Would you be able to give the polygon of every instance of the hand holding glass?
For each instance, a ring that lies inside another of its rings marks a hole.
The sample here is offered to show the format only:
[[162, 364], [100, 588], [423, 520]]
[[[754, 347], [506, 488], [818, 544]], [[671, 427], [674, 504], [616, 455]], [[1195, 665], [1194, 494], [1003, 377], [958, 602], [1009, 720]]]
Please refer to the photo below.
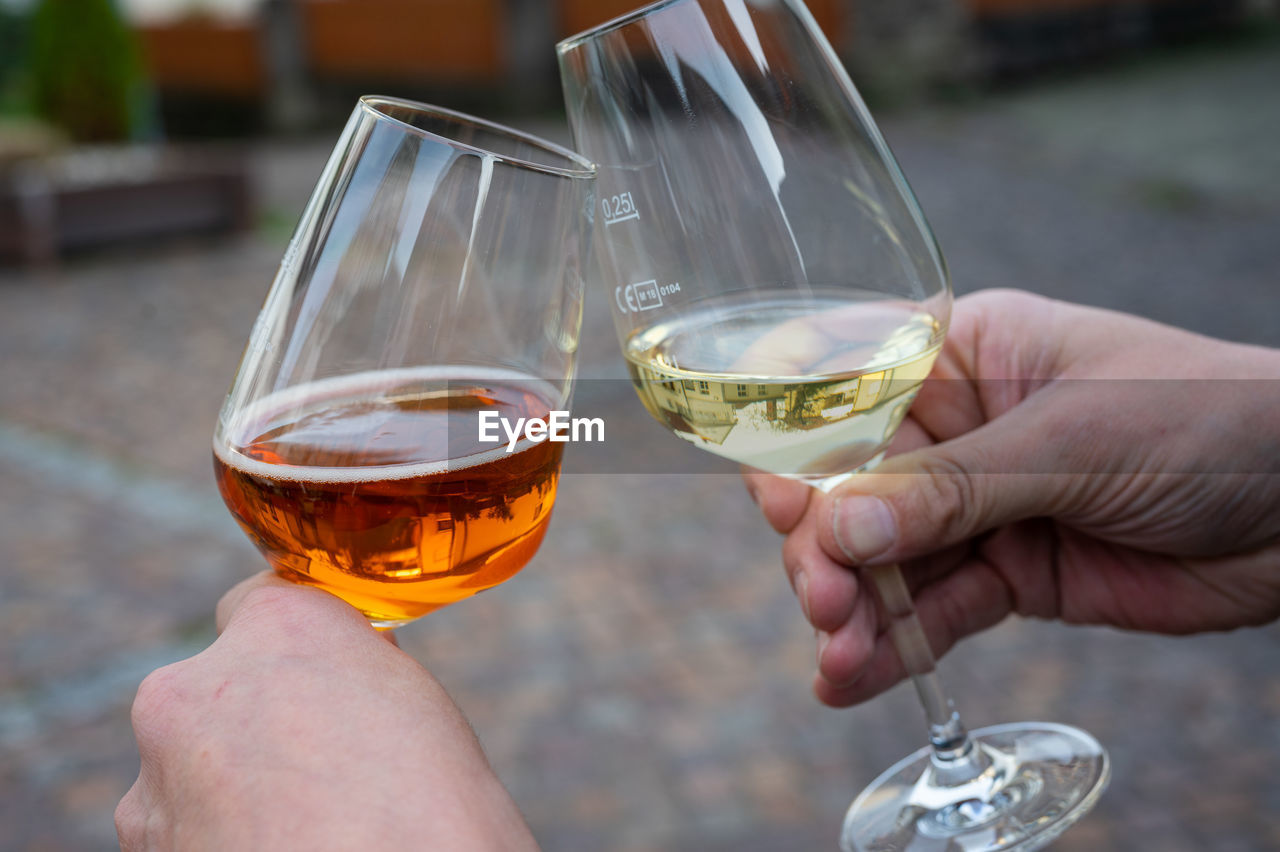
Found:
[[[651, 415], [675, 434], [710, 452], [827, 490], [879, 462], [942, 346], [950, 311], [950, 286], [942, 257], [906, 181], [834, 53], [799, 0], [665, 0], [559, 44], [559, 60], [574, 143], [600, 170], [594, 241], [620, 339], [638, 394]], [[934, 673], [934, 660], [897, 567], [870, 569], [897, 649], [924, 705], [932, 744], [886, 771], [855, 801], [845, 820], [841, 843], [846, 850], [1030, 850], [1047, 844], [1091, 806], [1107, 783], [1106, 752], [1085, 732], [1049, 723], [1006, 724], [968, 734]]]

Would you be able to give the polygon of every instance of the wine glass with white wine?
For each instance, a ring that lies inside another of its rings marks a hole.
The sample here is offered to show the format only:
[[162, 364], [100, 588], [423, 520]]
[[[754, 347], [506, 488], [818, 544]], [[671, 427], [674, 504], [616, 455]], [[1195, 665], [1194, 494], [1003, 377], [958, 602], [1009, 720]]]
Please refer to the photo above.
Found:
[[[599, 168], [594, 243], [632, 381], [648, 412], [673, 433], [710, 452], [826, 490], [877, 465], [942, 348], [952, 297], [944, 260], [907, 183], [835, 54], [800, 0], [664, 0], [559, 43], [558, 55], [574, 145]], [[930, 744], [883, 773], [852, 803], [840, 838], [844, 850], [982, 851], [1041, 848], [1089, 810], [1107, 785], [1108, 757], [1096, 740], [1083, 731], [1051, 723], [1016, 723], [967, 732], [935, 673], [934, 659], [897, 566], [868, 569], [891, 626], [891, 637], [924, 705]]]

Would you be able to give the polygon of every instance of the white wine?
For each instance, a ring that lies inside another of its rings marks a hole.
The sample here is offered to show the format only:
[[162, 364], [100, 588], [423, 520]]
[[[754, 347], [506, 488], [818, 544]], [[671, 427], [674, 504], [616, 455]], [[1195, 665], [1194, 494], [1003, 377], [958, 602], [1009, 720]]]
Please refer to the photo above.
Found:
[[912, 303], [858, 299], [857, 295], [759, 294], [749, 298], [693, 306], [686, 312], [633, 334], [624, 348], [634, 387], [650, 414], [672, 432], [702, 448], [738, 462], [778, 474], [813, 481], [851, 472], [876, 461], [901, 423], [940, 350], [945, 330], [937, 319]]

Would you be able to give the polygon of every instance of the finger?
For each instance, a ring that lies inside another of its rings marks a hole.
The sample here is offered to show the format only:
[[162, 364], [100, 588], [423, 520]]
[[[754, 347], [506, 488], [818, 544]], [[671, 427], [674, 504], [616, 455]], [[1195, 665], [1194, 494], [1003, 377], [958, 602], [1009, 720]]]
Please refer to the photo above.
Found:
[[787, 534], [799, 523], [809, 503], [813, 489], [804, 483], [769, 474], [752, 468], [743, 467], [742, 473], [748, 492], [759, 507], [767, 520], [778, 533]]
[[929, 434], [918, 421], [908, 416], [894, 435], [886, 451], [887, 455], [893, 456], [931, 446], [935, 442]]
[[[1013, 610], [1013, 600], [1007, 586], [992, 566], [983, 559], [972, 559], [938, 583], [923, 590], [916, 601], [916, 613], [935, 657], [941, 657], [962, 639], [997, 624]], [[855, 680], [842, 679], [847, 672], [838, 667], [839, 657], [834, 657], [821, 668], [815, 683], [815, 693], [822, 702], [838, 708], [861, 703], [882, 693], [908, 676], [887, 628], [874, 637], [874, 645]]]
[[[946, 346], [914, 403], [899, 450], [871, 474], [853, 478], [837, 490], [839, 495], [866, 494], [881, 497], [884, 504], [841, 502], [846, 518], [832, 518], [846, 535], [841, 542], [833, 527], [822, 539], [832, 556], [874, 565], [905, 561], [1012, 521], [1047, 514], [1069, 497], [1072, 477], [1041, 475], [1036, 471], [1069, 470], [1082, 454], [1095, 452], [1097, 430], [1080, 427], [1080, 412], [1109, 412], [1096, 401], [1045, 382], [1060, 371], [1063, 341], [1059, 303], [1016, 292], [988, 291], [957, 299]], [[920, 446], [921, 433], [938, 442], [933, 448]]]
[[291, 588], [295, 586], [269, 570], [264, 570], [242, 581], [227, 591], [217, 603], [215, 611], [216, 629], [220, 635], [229, 622], [233, 614], [255, 590], [272, 587]]
[[114, 813], [114, 821], [121, 849], [125, 852], [150, 848], [155, 839], [147, 834], [163, 834], [166, 814], [162, 805], [160, 790], [164, 782], [164, 761], [155, 757], [143, 749], [139, 774], [133, 785], [118, 803]]
[[[973, 558], [979, 551], [974, 542], [966, 542], [951, 546], [901, 564], [900, 568], [907, 586], [913, 599], [920, 594], [923, 589], [940, 581]], [[868, 593], [874, 596], [874, 588], [870, 588]], [[987, 549], [982, 548], [981, 552], [985, 554]], [[985, 537], [982, 542], [990, 542]]]
[[875, 603], [870, 594], [862, 594], [855, 600], [851, 617], [835, 631], [828, 633], [819, 632], [817, 661], [818, 679], [832, 685], [848, 686], [857, 682], [862, 676], [874, 653], [878, 635], [878, 616]]
[[783, 547], [783, 564], [807, 620], [819, 631], [832, 632], [841, 628], [852, 616], [859, 591], [859, 582], [855, 572], [831, 559], [818, 544], [815, 527], [818, 522], [818, 514], [807, 513], [785, 541]]
[[[972, 354], [963, 350], [972, 349], [972, 344], [967, 345], [963, 338], [949, 335], [946, 343], [928, 378], [923, 382], [899, 434], [911, 426], [928, 437], [927, 445], [955, 438], [981, 426], [1010, 406], [1010, 400], [1000, 407], [988, 410], [989, 399], [984, 399], [981, 392], [993, 383], [977, 381], [972, 372], [973, 366], [965, 360]], [[923, 446], [923, 442], [912, 446], [900, 446], [897, 451], [903, 452]]]
[[[367, 620], [352, 607], [324, 590], [288, 581], [268, 570], [254, 575], [238, 584], [224, 594], [216, 606], [216, 625], [220, 635], [237, 614], [241, 612], [246, 602], [274, 588], [288, 597], [290, 611], [302, 601], [314, 618], [336, 617], [343, 622], [361, 623], [399, 649], [398, 641], [393, 630], [374, 630]], [[319, 615], [320, 611], [331, 615]]]
[[882, 634], [874, 642], [873, 649], [859, 672], [859, 676], [847, 683], [834, 682], [820, 669], [814, 680], [814, 693], [821, 702], [832, 707], [845, 707], [857, 705], [879, 695], [904, 679], [906, 674], [886, 635]]
[[141, 788], [142, 782], [140, 777], [119, 802], [114, 813], [114, 819], [119, 845], [123, 852], [129, 852], [145, 848], [145, 830], [147, 823], [147, 808], [142, 799]]
[[1064, 453], [1074, 452], [1042, 437], [1062, 432], [1051, 423], [1062, 415], [1053, 413], [1054, 402], [1037, 404], [1029, 401], [1018, 409], [957, 439], [888, 459], [874, 472], [855, 476], [825, 497], [829, 521], [818, 526], [820, 543], [832, 558], [854, 564], [886, 564], [905, 561], [968, 540], [980, 534], [1017, 521], [1067, 512], [1081, 491], [1072, 484], [1077, 477], [1040, 471], [1053, 471]]

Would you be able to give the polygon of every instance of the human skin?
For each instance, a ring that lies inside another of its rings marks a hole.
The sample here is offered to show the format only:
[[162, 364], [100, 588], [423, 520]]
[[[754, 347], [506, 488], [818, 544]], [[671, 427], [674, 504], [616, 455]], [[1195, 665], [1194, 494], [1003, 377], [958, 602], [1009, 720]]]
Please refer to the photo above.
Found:
[[531, 850], [537, 847], [518, 810], [489, 765], [463, 714], [427, 670], [372, 628], [355, 609], [323, 591], [290, 584], [265, 572], [231, 589], [217, 607], [219, 638], [201, 654], [155, 671], [142, 682], [133, 707], [133, 722], [141, 757], [140, 777], [116, 809], [117, 830], [123, 850], [333, 849], [390, 848], [469, 850]]
[[[1006, 291], [960, 298], [933, 381], [925, 385], [886, 463], [826, 494], [778, 477], [749, 472], [747, 483], [769, 522], [786, 536], [783, 559], [806, 616], [820, 632], [817, 695], [837, 707], [868, 699], [905, 677], [874, 600], [855, 567], [901, 562], [935, 652], [1014, 613], [1168, 633], [1185, 633], [1263, 623], [1280, 616], [1280, 393], [1269, 392], [1280, 377], [1280, 352], [1216, 341], [1135, 318]], [[232, 589], [218, 606], [219, 639], [200, 655], [158, 670], [142, 683], [132, 712], [142, 761], [139, 779], [117, 808], [117, 827], [124, 850], [395, 847], [461, 850], [534, 850], [534, 840], [456, 705], [427, 671], [369, 626], [356, 610], [326, 593], [261, 574]]]
[[1179, 635], [1262, 624], [1280, 617], [1280, 351], [1219, 341], [1128, 315], [1064, 303], [1013, 291], [989, 291], [957, 299], [945, 347], [885, 460], [873, 472], [852, 477], [827, 495], [790, 479], [745, 471], [746, 485], [771, 525], [784, 536], [783, 563], [806, 617], [817, 631], [818, 659], [815, 693], [833, 707], [861, 703], [906, 677], [874, 595], [856, 567], [901, 563], [929, 643], [940, 657], [960, 639], [998, 623], [1010, 614]]

